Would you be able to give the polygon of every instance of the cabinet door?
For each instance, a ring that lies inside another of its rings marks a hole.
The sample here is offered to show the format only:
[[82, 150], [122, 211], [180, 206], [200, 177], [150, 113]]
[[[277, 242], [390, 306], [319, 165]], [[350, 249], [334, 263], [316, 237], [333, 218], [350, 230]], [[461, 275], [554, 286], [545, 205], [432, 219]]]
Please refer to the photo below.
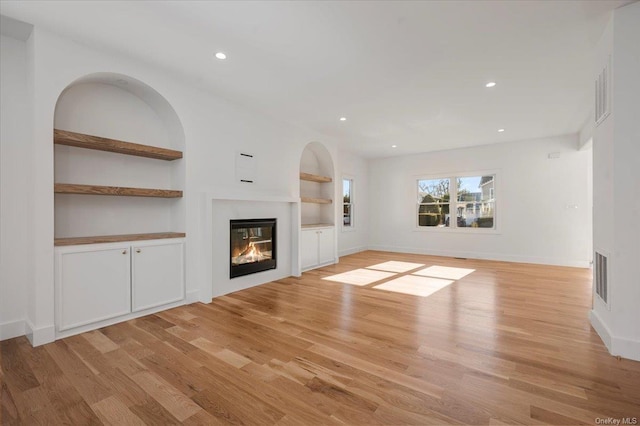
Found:
[[168, 243], [149, 245], [142, 245], [132, 246], [132, 308], [134, 312], [184, 299], [184, 243]]
[[334, 229], [323, 229], [318, 232], [319, 239], [318, 262], [320, 264], [334, 262], [335, 258], [334, 251], [335, 247], [335, 240]]
[[309, 229], [307, 230], [302, 230], [300, 238], [300, 250], [301, 268], [304, 269], [318, 265], [318, 234], [316, 229]]
[[58, 264], [58, 330], [60, 331], [130, 313], [131, 309], [130, 274], [130, 254], [128, 245], [116, 248], [60, 253]]

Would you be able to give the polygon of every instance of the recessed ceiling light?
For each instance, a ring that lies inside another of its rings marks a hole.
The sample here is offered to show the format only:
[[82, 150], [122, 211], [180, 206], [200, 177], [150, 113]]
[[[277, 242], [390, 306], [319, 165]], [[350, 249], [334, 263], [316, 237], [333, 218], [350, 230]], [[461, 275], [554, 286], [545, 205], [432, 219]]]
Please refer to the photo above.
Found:
[[397, 145], [393, 145], [390, 147], [395, 148], [397, 147]]
[[495, 85], [496, 87], [496, 82], [489, 82], [485, 84], [485, 87], [490, 88], [494, 87]]
[[340, 117], [339, 121], [340, 120], [341, 121], [345, 121], [348, 119], [345, 117]]
[[499, 131], [500, 133], [505, 131], [505, 129], [498, 129], [498, 133]]
[[221, 52], [217, 52], [215, 55], [215, 57], [221, 60], [227, 59], [225, 58], [227, 57], [225, 53]]

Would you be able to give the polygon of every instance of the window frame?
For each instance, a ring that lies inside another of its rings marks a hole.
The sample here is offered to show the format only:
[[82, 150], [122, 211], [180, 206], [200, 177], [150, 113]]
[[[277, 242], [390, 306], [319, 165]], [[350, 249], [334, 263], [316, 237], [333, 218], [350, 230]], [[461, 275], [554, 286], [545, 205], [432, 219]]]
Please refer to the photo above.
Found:
[[[341, 226], [342, 232], [346, 232], [355, 231], [354, 205], [355, 181], [354, 177], [350, 175], [343, 175], [342, 179], [341, 194], [341, 198], [343, 201], [341, 211]], [[344, 182], [349, 180], [350, 199], [350, 203], [344, 203]], [[344, 225], [344, 208], [345, 204], [350, 206], [350, 225]]]
[[[412, 190], [414, 226], [416, 232], [433, 232], [473, 234], [501, 234], [500, 230], [498, 216], [500, 209], [499, 194], [501, 193], [500, 184], [500, 170], [482, 170], [480, 171], [471, 171], [416, 175], [412, 176]], [[421, 203], [418, 202], [418, 196], [419, 192], [418, 181], [423, 180], [431, 180], [450, 179], [450, 185], [449, 191], [450, 197], [449, 206], [450, 210], [449, 217], [457, 216], [455, 212], [451, 213], [452, 206], [457, 202], [457, 179], [468, 177], [487, 176], [494, 175], [493, 198], [493, 210], [494, 226], [490, 228], [457, 227], [457, 220], [450, 221], [450, 226], [419, 226], [419, 211]]]

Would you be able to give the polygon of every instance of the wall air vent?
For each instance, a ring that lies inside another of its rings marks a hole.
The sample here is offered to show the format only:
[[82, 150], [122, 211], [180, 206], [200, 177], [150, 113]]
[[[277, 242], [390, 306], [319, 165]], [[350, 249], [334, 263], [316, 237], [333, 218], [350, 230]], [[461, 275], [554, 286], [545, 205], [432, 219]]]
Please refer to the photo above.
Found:
[[609, 292], [608, 287], [609, 275], [608, 260], [607, 256], [597, 251], [596, 250], [594, 258], [594, 283], [595, 293], [607, 306], [609, 309]]
[[595, 118], [596, 126], [600, 125], [609, 115], [611, 102], [610, 96], [611, 92], [611, 58], [610, 55], [607, 63], [598, 76], [595, 82]]

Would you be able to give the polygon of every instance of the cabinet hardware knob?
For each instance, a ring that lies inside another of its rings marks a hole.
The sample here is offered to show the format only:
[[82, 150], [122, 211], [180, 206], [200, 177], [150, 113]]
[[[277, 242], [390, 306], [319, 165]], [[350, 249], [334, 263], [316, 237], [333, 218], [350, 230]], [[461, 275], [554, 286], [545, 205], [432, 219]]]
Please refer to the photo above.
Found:
[[141, 253], [141, 249], [136, 249], [136, 253]]
[[122, 252], [123, 256], [125, 254], [127, 254], [127, 250], [123, 250]]

